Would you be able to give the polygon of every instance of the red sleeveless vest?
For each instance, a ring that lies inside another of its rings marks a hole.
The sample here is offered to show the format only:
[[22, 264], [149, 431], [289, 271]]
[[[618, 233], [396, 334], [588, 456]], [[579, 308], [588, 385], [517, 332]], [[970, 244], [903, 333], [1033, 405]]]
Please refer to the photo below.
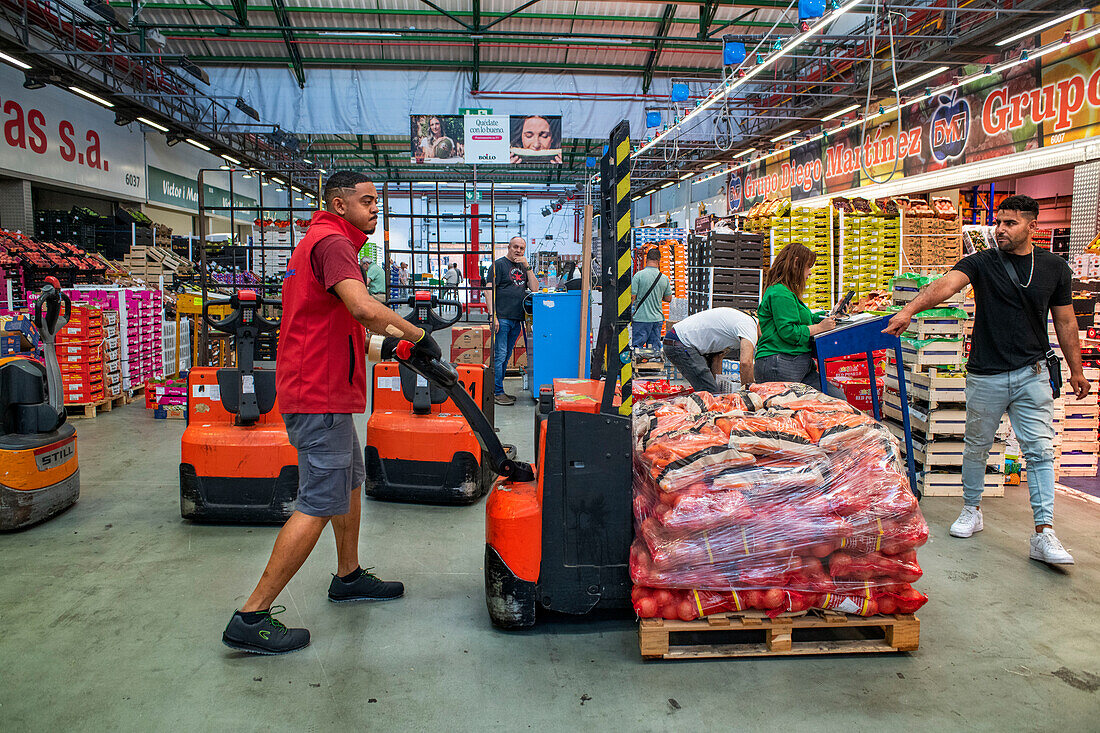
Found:
[[280, 409], [284, 413], [363, 413], [366, 405], [365, 329], [350, 313], [339, 297], [325, 290], [313, 273], [310, 256], [316, 244], [325, 237], [335, 234], [346, 236], [357, 249], [366, 241], [366, 235], [343, 218], [325, 211], [315, 211], [306, 234], [296, 247], [289, 261], [282, 293], [282, 315], [276, 364], [276, 387]]

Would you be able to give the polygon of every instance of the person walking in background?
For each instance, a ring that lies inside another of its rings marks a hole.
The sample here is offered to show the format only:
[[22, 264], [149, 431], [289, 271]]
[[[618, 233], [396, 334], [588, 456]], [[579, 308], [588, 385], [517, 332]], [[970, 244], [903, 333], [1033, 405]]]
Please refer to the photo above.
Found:
[[[755, 376], [759, 382], [800, 382], [820, 389], [820, 376], [812, 354], [812, 337], [836, 328], [836, 321], [830, 317], [814, 316], [801, 299], [808, 278], [816, 260], [816, 254], [801, 243], [796, 242], [787, 245], [776, 257], [767, 275], [764, 294], [757, 312], [761, 333], [755, 356]], [[843, 392], [830, 385], [828, 391], [832, 396], [844, 399]]]
[[401, 297], [402, 298], [406, 298], [410, 296], [410, 275], [407, 263], [403, 262], [400, 264], [399, 275], [398, 273]]
[[1002, 418], [1007, 411], [1025, 457], [1034, 531], [1030, 538], [1029, 558], [1050, 564], [1067, 565], [1075, 563], [1053, 530], [1054, 477], [1053, 376], [1060, 385], [1061, 375], [1051, 375], [1051, 352], [1047, 330], [1047, 313], [1052, 315], [1058, 342], [1070, 370], [1070, 386], [1078, 401], [1088, 395], [1091, 387], [1083, 372], [1077, 322], [1072, 303], [1072, 273], [1065, 259], [1032, 244], [1039, 208], [1032, 197], [1017, 195], [1006, 198], [997, 208], [996, 247], [963, 258], [947, 274], [932, 283], [891, 319], [884, 332], [900, 336], [917, 313], [932, 308], [970, 284], [975, 291], [975, 317], [965, 387], [967, 415], [962, 466], [963, 510], [949, 530], [952, 537], [967, 538], [985, 528], [980, 504], [985, 482], [986, 461]]
[[459, 300], [459, 284], [461, 281], [461, 276], [456, 263], [450, 263], [447, 268], [444, 274], [444, 281], [446, 290], [444, 295], [444, 299]]
[[528, 291], [539, 291], [539, 283], [525, 256], [526, 241], [523, 237], [515, 236], [509, 242], [506, 255], [493, 263], [488, 272], [489, 283], [486, 291], [495, 340], [494, 345], [494, 401], [501, 406], [515, 404], [515, 397], [504, 392], [504, 377], [506, 366], [518, 337], [524, 327], [524, 300]]
[[634, 304], [632, 344], [633, 348], [644, 347], [655, 349], [660, 348], [662, 327], [665, 322], [661, 302], [672, 302], [673, 292], [668, 277], [660, 272], [660, 250], [654, 246], [647, 253], [645, 267], [632, 277], [631, 290]]
[[667, 331], [663, 342], [665, 355], [695, 390], [714, 393], [718, 391], [717, 377], [721, 372], [722, 361], [726, 353], [737, 346], [742, 386], [748, 386], [754, 382], [754, 348], [758, 335], [758, 325], [753, 317], [734, 308], [720, 307], [696, 313], [681, 321]]

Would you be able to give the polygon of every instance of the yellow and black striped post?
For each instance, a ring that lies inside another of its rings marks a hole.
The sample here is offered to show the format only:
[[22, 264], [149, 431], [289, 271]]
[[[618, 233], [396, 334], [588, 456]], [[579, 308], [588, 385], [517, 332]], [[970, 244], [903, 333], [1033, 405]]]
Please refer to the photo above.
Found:
[[631, 218], [630, 181], [630, 154], [629, 123], [624, 120], [617, 125], [611, 133], [601, 172], [601, 196], [603, 207], [600, 233], [606, 238], [602, 244], [604, 292], [604, 327], [611, 327], [611, 337], [607, 342], [607, 372], [602, 411], [609, 412], [616, 376], [621, 384], [621, 404], [618, 413], [629, 417], [632, 410], [632, 367], [628, 329], [631, 319], [631, 297], [632, 261], [630, 245]]

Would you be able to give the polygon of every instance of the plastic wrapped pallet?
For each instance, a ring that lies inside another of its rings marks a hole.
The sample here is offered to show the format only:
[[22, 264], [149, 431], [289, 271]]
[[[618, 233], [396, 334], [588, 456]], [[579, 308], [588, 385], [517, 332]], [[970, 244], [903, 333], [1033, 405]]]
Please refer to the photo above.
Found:
[[801, 384], [763, 383], [739, 393], [720, 395], [701, 393], [636, 403], [634, 415], [634, 507], [636, 534], [629, 561], [638, 616], [691, 619], [720, 611], [764, 610], [771, 615], [820, 608], [865, 615], [914, 612], [928, 599], [910, 585], [922, 576], [915, 552], [927, 539], [929, 531], [910, 488], [897, 442], [884, 426], [846, 404]]

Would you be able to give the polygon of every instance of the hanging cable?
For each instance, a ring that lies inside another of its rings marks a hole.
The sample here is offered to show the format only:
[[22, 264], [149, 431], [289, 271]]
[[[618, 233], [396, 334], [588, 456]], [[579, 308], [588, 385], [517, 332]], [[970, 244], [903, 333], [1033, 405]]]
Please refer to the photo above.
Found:
[[[899, 159], [895, 141], [893, 162], [891, 172], [883, 179], [876, 179], [867, 166], [867, 147], [866, 128], [870, 110], [877, 46], [877, 22], [881, 0], [875, 0], [872, 24], [872, 34], [867, 89], [863, 116], [860, 129], [860, 167], [863, 174], [873, 183], [879, 184], [889, 182], [897, 174]], [[896, 70], [896, 59], [894, 37], [892, 28], [894, 12], [886, 8], [886, 14], [890, 48], [890, 64], [896, 100], [897, 120], [898, 131], [900, 131], [902, 122], [902, 110]]]

